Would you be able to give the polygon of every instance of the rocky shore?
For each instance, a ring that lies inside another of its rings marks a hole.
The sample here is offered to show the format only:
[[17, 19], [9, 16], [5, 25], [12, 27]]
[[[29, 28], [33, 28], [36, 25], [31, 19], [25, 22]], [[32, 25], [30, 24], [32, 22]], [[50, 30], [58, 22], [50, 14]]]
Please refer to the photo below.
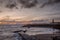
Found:
[[[0, 40], [22, 40], [20, 39], [25, 40], [53, 40], [54, 37], [59, 37], [58, 38], [57, 40], [60, 40], [60, 33], [50, 34], [40, 34], [34, 35], [30, 35], [23, 33], [18, 33], [20, 34], [16, 33], [18, 34], [14, 33], [10, 32], [11, 33], [7, 32], [0, 32]], [[55, 39], [56, 39], [57, 38], [55, 38]]]

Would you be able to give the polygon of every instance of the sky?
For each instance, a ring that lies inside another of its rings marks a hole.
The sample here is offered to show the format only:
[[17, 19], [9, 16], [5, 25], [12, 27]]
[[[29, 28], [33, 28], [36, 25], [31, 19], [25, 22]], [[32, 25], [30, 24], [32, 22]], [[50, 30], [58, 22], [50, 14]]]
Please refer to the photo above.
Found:
[[[56, 19], [56, 20], [60, 20], [60, 2], [57, 3], [51, 3], [49, 5], [48, 0], [37, 0], [37, 3], [34, 6], [28, 7], [28, 6], [26, 6], [26, 3], [25, 4], [22, 4], [21, 2], [19, 2], [19, 0], [11, 0], [9, 1], [9, 0], [0, 0], [0, 19], [5, 18], [6, 16], [9, 16], [10, 18], [12, 18], [12, 19], [20, 19], [20, 20], [40, 20], [40, 19]], [[9, 5], [11, 4], [15, 4], [11, 7]], [[31, 1], [28, 2], [32, 3]], [[44, 7], [42, 7], [44, 5]], [[45, 4], [45, 5], [44, 4]]]

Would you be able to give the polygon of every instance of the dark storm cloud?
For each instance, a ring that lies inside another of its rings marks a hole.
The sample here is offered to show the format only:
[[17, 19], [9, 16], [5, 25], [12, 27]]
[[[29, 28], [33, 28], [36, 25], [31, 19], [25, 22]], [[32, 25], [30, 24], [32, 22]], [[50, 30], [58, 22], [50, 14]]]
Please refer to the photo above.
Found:
[[0, 6], [3, 5], [4, 5], [4, 7], [11, 9], [15, 7], [17, 9], [16, 5], [17, 7], [16, 0], [0, 0]]
[[[16, 0], [6, 0], [5, 1], [8, 3], [4, 5], [6, 6], [4, 7], [9, 8], [11, 9], [15, 7], [17, 9], [18, 9], [17, 4], [18, 6], [18, 3], [22, 4], [22, 7], [26, 8], [30, 8], [36, 6], [37, 2], [37, 0], [17, 0], [17, 3]], [[0, 0], [0, 4], [5, 2], [4, 1], [4, 0], [1, 0]]]
[[19, 0], [19, 4], [20, 3], [24, 6], [22, 7], [29, 8], [36, 6], [37, 2], [37, 0]]
[[15, 3], [11, 4], [7, 4], [6, 7], [11, 9], [15, 7], [16, 8], [17, 8]]
[[[19, 2], [24, 6], [22, 7], [30, 8], [35, 6], [38, 2], [37, 0], [19, 0]], [[48, 1], [44, 3], [39, 7], [42, 8], [47, 5], [55, 4], [56, 3], [60, 3], [60, 0], [47, 0]], [[44, 0], [42, 0], [44, 1], [46, 0]], [[39, 0], [39, 1], [40, 1], [41, 0]]]
[[7, 5], [6, 3], [6, 7], [11, 9], [15, 7], [17, 9], [19, 8], [16, 7], [17, 5], [16, 1], [11, 1], [9, 0], [8, 3]]
[[43, 3], [40, 8], [42, 8], [47, 5], [55, 4], [56, 3], [60, 3], [60, 0], [48, 0], [48, 2]]
[[54, 3], [59, 3], [60, 1], [60, 0], [55, 0]]
[[[40, 1], [42, 0], [18, 0], [17, 1], [16, 3], [16, 0], [11, 1], [13, 0], [7, 0], [8, 4], [7, 2], [6, 7], [11, 9], [15, 7], [17, 9], [18, 9], [17, 4], [18, 3], [22, 4], [22, 7], [27, 8], [35, 7], [39, 2]], [[47, 5], [55, 4], [56, 3], [60, 3], [60, 0], [47, 0], [47, 2], [43, 2], [41, 6], [39, 7], [41, 8], [45, 7]], [[0, 0], [0, 3], [3, 3], [4, 1], [5, 0]], [[43, 0], [44, 1], [46, 0]]]

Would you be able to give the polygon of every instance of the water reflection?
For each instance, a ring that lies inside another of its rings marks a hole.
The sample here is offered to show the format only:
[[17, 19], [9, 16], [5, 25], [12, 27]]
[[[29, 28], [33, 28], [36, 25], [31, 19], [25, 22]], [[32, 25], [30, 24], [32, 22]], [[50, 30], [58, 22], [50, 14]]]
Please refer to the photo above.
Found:
[[[60, 30], [59, 29], [53, 29], [53, 28], [39, 28], [39, 27], [31, 27], [31, 28], [26, 28], [25, 30], [27, 30], [26, 32], [23, 31], [24, 35], [21, 33], [21, 31], [20, 31], [20, 34], [19, 31], [16, 31], [14, 32], [15, 33], [14, 35], [16, 40], [28, 40], [31, 39], [31, 40], [36, 40], [37, 39], [31, 36], [31, 35], [38, 35], [38, 34], [41, 34], [42, 35], [43, 34], [43, 37], [44, 37], [44, 34], [53, 34], [53, 33], [59, 32]], [[25, 36], [27, 34], [28, 36]], [[53, 36], [52, 39], [54, 38], [55, 39]], [[49, 35], [48, 35], [49, 36]], [[54, 35], [53, 35], [54, 36]], [[25, 37], [24, 37], [25, 36]], [[29, 36], [30, 36], [30, 37]], [[32, 37], [32, 38], [31, 37]], [[50, 37], [51, 38], [51, 37]]]
[[51, 28], [47, 28], [43, 27], [45, 28], [41, 27], [30, 27], [32, 28], [27, 28], [27, 30], [26, 34], [32, 35], [41, 34], [52, 34], [56, 32], [59, 32], [60, 30], [58, 29]]

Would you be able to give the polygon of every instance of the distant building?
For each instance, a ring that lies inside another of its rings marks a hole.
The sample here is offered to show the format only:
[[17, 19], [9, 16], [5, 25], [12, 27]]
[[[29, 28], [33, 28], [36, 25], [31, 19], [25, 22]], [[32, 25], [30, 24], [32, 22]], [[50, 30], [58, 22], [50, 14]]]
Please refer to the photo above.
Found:
[[54, 23], [54, 19], [52, 19], [52, 23]]

